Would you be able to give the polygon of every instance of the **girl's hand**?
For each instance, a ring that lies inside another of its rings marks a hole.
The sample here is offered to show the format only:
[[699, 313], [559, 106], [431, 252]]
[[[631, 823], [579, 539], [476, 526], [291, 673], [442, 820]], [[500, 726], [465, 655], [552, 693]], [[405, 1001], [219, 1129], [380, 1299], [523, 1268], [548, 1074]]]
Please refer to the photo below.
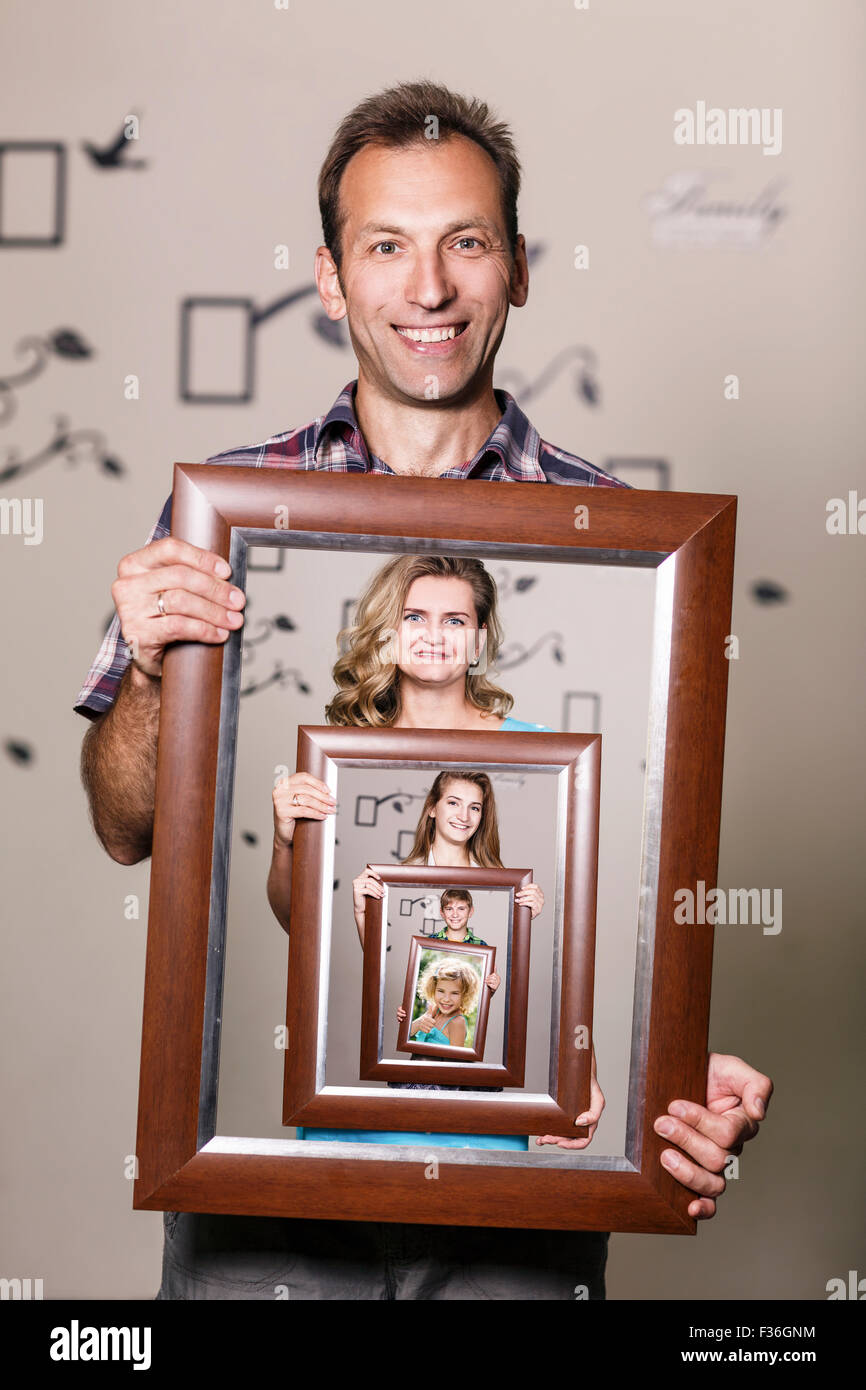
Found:
[[296, 821], [300, 819], [312, 819], [322, 821], [335, 812], [337, 804], [326, 784], [308, 774], [295, 772], [292, 776], [280, 779], [273, 791], [273, 805], [275, 841], [285, 845], [292, 843]]
[[495, 971], [492, 970], [485, 981], [486, 986], [492, 993], [498, 988], [501, 982], [499, 974]]
[[433, 1017], [431, 1013], [428, 1011], [416, 1021], [418, 1026], [418, 1031], [428, 1032], [435, 1026]]
[[593, 1046], [592, 1053], [590, 1108], [576, 1118], [575, 1125], [588, 1125], [588, 1135], [583, 1139], [570, 1139], [548, 1135], [537, 1138], [537, 1144], [554, 1144], [567, 1149], [583, 1149], [590, 1143], [593, 1137], [605, 1105], [605, 1099], [597, 1080], [595, 1051]]
[[356, 916], [360, 913], [362, 918], [365, 910], [365, 897], [383, 898], [385, 890], [381, 878], [367, 866], [358, 877], [353, 880], [353, 900]]
[[404, 1021], [407, 1015], [405, 1010], [402, 1006], [398, 1006], [396, 1013], [397, 1020], [400, 1022]]
[[515, 902], [530, 908], [532, 920], [538, 916], [544, 907], [544, 895], [539, 885], [534, 882], [515, 892]]

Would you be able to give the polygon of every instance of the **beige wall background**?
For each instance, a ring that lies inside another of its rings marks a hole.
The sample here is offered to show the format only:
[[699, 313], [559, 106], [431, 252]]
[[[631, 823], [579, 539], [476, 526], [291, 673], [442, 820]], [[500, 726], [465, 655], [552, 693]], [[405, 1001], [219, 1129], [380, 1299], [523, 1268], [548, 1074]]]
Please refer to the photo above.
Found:
[[[355, 374], [351, 355], [310, 332], [310, 300], [258, 328], [255, 398], [246, 405], [195, 406], [177, 399], [179, 304], [186, 295], [245, 295], [261, 306], [308, 282], [319, 234], [314, 180], [333, 128], [355, 99], [398, 80], [428, 75], [489, 100], [513, 126], [526, 172], [520, 224], [537, 253], [529, 305], [514, 315], [499, 358], [501, 384], [535, 381], [555, 356], [579, 343], [593, 350], [601, 400], [594, 408], [576, 394], [570, 366], [521, 399], [543, 436], [588, 458], [665, 457], [675, 490], [736, 493], [740, 500], [734, 622], [741, 655], [732, 663], [719, 883], [783, 889], [784, 929], [773, 937], [749, 927], [718, 929], [711, 1042], [773, 1075], [778, 1090], [760, 1140], [747, 1147], [716, 1218], [691, 1239], [614, 1236], [610, 1250], [611, 1298], [825, 1298], [826, 1280], [863, 1267], [861, 1167], [862, 901], [863, 536], [826, 533], [826, 501], [866, 487], [862, 457], [863, 11], [851, 0], [820, 6], [797, 0], [653, 3], [490, 0], [405, 7], [334, 0], [213, 4], [197, 0], [133, 7], [34, 0], [3, 11], [0, 140], [64, 141], [68, 151], [67, 239], [56, 249], [1, 249], [0, 376], [20, 369], [22, 340], [72, 327], [94, 350], [87, 360], [52, 357], [0, 427], [0, 466], [39, 458], [63, 416], [69, 429], [99, 430], [125, 474], [105, 473], [81, 445], [3, 483], [4, 495], [44, 499], [43, 544], [0, 536], [7, 673], [2, 694], [3, 739], [30, 747], [31, 758], [3, 757], [2, 1275], [44, 1278], [45, 1297], [153, 1297], [160, 1277], [161, 1217], [133, 1211], [123, 1158], [133, 1152], [149, 865], [124, 868], [107, 859], [90, 832], [76, 766], [84, 722], [70, 708], [102, 634], [118, 558], [142, 544], [170, 488], [171, 465], [305, 423]], [[782, 109], [782, 153], [767, 158], [758, 147], [675, 145], [672, 113], [695, 104]], [[744, 223], [719, 211], [660, 224], [658, 195], [675, 175], [699, 178], [705, 203], [775, 203], [783, 214], [747, 248], [718, 242]], [[100, 170], [85, 155], [81, 142], [109, 143], [130, 111], [140, 113], [142, 171]], [[751, 591], [760, 580], [781, 586], [788, 601], [761, 605]], [[658, 244], [712, 223], [703, 244]], [[274, 269], [275, 244], [289, 246], [289, 270]], [[574, 269], [575, 245], [589, 247], [589, 268]], [[739, 376], [739, 400], [725, 399], [724, 380]], [[139, 400], [124, 398], [128, 375], [140, 378]], [[139, 919], [124, 915], [128, 894], [140, 899]], [[3, 218], [22, 214], [8, 188]]]

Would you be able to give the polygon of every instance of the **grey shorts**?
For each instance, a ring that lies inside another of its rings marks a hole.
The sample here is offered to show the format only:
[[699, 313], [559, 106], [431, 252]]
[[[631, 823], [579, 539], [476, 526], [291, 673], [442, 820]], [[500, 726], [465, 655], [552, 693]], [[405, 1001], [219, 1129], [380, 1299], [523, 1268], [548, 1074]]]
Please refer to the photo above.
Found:
[[164, 1215], [165, 1236], [160, 1300], [551, 1300], [604, 1299], [608, 1233], [523, 1230], [250, 1217], [168, 1212]]

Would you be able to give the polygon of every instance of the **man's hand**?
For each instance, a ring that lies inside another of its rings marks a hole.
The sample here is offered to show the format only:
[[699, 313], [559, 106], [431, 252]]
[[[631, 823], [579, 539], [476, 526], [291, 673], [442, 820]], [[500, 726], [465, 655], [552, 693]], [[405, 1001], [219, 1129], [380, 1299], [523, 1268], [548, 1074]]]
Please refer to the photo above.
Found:
[[231, 571], [226, 561], [217, 555], [174, 537], [162, 538], [122, 558], [111, 590], [123, 636], [132, 651], [133, 665], [150, 678], [160, 677], [165, 646], [174, 641], [221, 643], [244, 621], [240, 611], [247, 601], [243, 592], [227, 583]]
[[667, 1148], [661, 1155], [661, 1163], [683, 1185], [700, 1195], [688, 1205], [688, 1214], [697, 1219], [708, 1219], [715, 1214], [717, 1199], [725, 1189], [725, 1180], [721, 1175], [730, 1154], [739, 1154], [745, 1142], [754, 1137], [765, 1114], [773, 1091], [773, 1082], [736, 1056], [709, 1054], [706, 1106], [676, 1099], [668, 1105], [668, 1114], [657, 1118], [654, 1125], [655, 1132], [679, 1146], [683, 1153]]

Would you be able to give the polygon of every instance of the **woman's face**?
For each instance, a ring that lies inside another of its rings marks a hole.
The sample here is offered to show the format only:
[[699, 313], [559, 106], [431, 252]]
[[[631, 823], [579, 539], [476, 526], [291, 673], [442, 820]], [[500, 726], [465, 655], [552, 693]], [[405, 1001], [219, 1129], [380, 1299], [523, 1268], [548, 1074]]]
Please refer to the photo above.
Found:
[[452, 577], [422, 576], [413, 581], [406, 594], [401, 622], [397, 665], [404, 676], [427, 685], [443, 685], [463, 679], [472, 661], [478, 659], [486, 638], [486, 629], [478, 630], [478, 620], [473, 591], [468, 581]]
[[446, 1014], [452, 1014], [459, 1009], [462, 993], [461, 981], [444, 979], [436, 981], [435, 996], [435, 1002], [441, 1013]]
[[446, 782], [440, 798], [429, 813], [435, 824], [434, 829], [438, 836], [455, 845], [465, 846], [475, 833], [481, 821], [483, 808], [483, 799], [481, 791], [475, 784], [460, 780]]

